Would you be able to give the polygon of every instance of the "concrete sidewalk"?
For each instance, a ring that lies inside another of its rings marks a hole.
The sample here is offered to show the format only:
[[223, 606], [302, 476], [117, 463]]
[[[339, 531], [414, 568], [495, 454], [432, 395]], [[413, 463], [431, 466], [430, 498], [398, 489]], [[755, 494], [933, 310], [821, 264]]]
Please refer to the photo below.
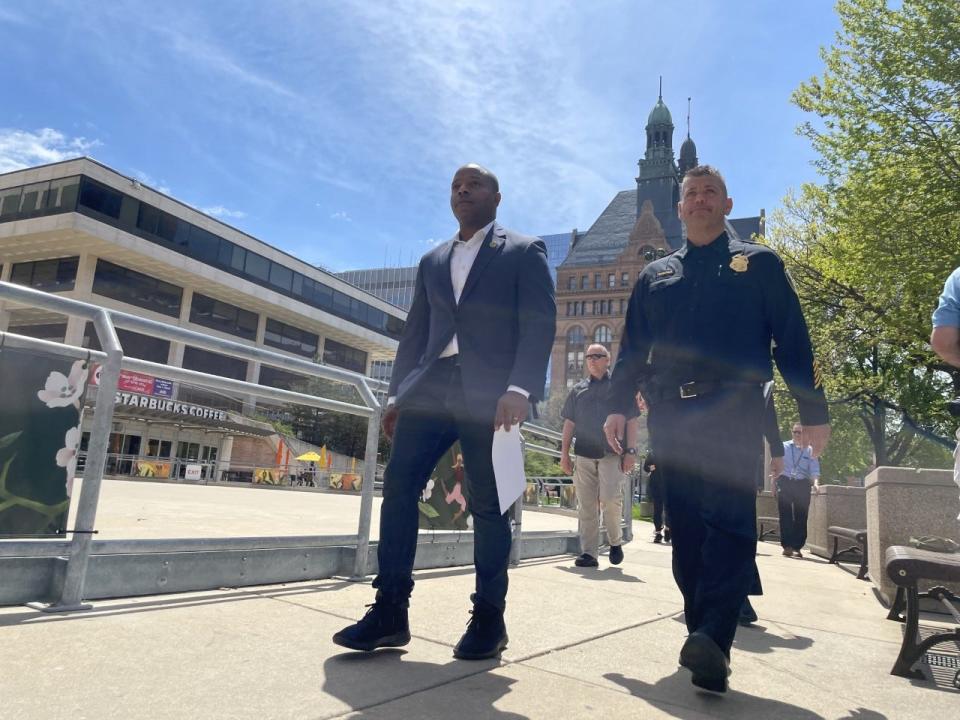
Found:
[[[213, 484], [205, 485], [137, 480], [107, 480], [102, 481], [96, 521], [97, 540], [320, 535], [357, 534], [360, 499], [358, 494], [323, 492], [302, 488], [275, 488], [252, 485], [240, 487]], [[522, 519], [524, 530], [548, 530], [577, 531], [576, 516], [525, 511]], [[370, 540], [378, 539], [381, 497], [374, 497]], [[68, 527], [73, 527], [77, 503], [72, 503]], [[82, 479], [75, 482], [74, 497], [78, 497]]]
[[676, 661], [685, 635], [679, 597], [670, 573], [670, 547], [649, 544], [646, 524], [639, 523], [623, 564], [614, 568], [602, 557], [600, 570], [574, 569], [571, 557], [534, 560], [512, 569], [507, 622], [511, 641], [502, 661], [470, 662], [453, 660], [451, 652], [465, 625], [474, 575], [469, 567], [419, 572], [411, 610], [412, 641], [405, 649], [365, 654], [345, 652], [330, 642], [331, 634], [362, 614], [373, 593], [368, 584], [341, 580], [98, 602], [92, 612], [52, 617], [22, 607], [0, 608], [0, 716], [5, 720], [88, 719], [147, 719], [494, 718], [498, 720], [592, 718], [723, 718], [827, 720], [938, 719], [958, 716], [960, 693], [888, 675], [899, 648], [902, 625], [887, 620], [868, 583], [818, 559], [782, 558], [776, 545], [762, 544], [758, 561], [767, 595], [754, 601], [761, 619], [755, 627], [740, 630], [735, 644], [730, 692], [721, 698], [695, 691]]

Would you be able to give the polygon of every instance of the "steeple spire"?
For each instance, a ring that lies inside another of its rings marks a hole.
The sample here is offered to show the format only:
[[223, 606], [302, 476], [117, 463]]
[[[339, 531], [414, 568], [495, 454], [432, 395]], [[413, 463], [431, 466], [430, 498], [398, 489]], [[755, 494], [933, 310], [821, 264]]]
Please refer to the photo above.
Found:
[[681, 176], [694, 167], [698, 165], [697, 153], [695, 144], [691, 137], [690, 132], [691, 98], [688, 96], [687, 131], [687, 137], [684, 141], [681, 146], [678, 166]]
[[660, 75], [659, 78], [659, 85], [658, 100], [662, 102], [662, 75]]

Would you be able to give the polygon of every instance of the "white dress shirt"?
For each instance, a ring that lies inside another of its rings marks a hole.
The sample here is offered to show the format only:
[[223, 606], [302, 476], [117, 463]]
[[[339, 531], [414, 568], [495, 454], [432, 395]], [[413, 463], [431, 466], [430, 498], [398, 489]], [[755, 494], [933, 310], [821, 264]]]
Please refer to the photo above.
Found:
[[[453, 288], [455, 303], [459, 303], [467, 278], [484, 240], [493, 223], [491, 222], [479, 230], [467, 241], [460, 241], [459, 234], [453, 237], [453, 247], [450, 260], [451, 280]], [[446, 347], [440, 354], [440, 358], [448, 357], [458, 354], [458, 343], [457, 338], [455, 334]]]
[[[464, 241], [460, 240], [459, 233], [452, 238], [453, 244], [450, 262], [451, 279], [455, 301], [458, 305], [468, 276], [486, 236], [494, 223], [492, 222], [478, 230], [469, 240]], [[450, 357], [458, 354], [458, 343], [456, 333], [440, 354], [440, 358]], [[511, 384], [507, 390], [517, 392], [525, 397], [529, 397], [529, 391]], [[388, 405], [393, 405], [395, 401], [395, 396], [391, 396], [388, 400]]]

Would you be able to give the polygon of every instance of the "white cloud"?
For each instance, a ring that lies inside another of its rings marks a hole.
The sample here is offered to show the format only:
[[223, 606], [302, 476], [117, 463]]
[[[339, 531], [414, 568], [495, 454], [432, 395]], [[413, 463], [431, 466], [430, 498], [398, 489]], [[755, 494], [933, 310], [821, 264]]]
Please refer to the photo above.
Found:
[[243, 211], [229, 209], [221, 205], [200, 208], [201, 212], [219, 218], [241, 219], [246, 217], [247, 213]]
[[[618, 173], [625, 149], [610, 139], [623, 135], [621, 108], [610, 107], [599, 94], [604, 90], [584, 76], [583, 54], [577, 50], [577, 7], [569, 2], [531, 3], [485, 3], [468, 6], [443, 0], [431, 0], [408, 5], [365, 3], [348, 6], [362, 35], [364, 53], [359, 61], [389, 97], [388, 104], [416, 118], [423, 132], [404, 133], [401, 142], [393, 142], [402, 163], [416, 156], [428, 168], [448, 167], [452, 173], [454, 163], [473, 161], [488, 165], [500, 178], [504, 193], [503, 214], [514, 221], [552, 225], [529, 230], [548, 233], [555, 223], [572, 225], [585, 218], [593, 218], [615, 192], [631, 185], [632, 175]], [[392, 148], [380, 142], [374, 149], [382, 156]], [[629, 154], [640, 153], [639, 143]]]
[[352, 222], [352, 219], [346, 211], [339, 211], [330, 215], [330, 219], [339, 220], [346, 222]]
[[92, 149], [100, 145], [99, 141], [87, 139], [83, 137], [68, 138], [64, 133], [50, 128], [43, 128], [34, 132], [9, 128], [0, 128], [0, 173], [9, 172], [27, 167], [57, 162], [86, 155]]

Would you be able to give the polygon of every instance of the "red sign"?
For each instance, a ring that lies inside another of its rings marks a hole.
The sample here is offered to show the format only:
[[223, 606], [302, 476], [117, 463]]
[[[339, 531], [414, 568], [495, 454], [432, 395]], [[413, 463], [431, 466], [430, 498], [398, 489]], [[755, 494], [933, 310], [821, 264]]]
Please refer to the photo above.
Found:
[[[126, 370], [121, 370], [117, 390], [145, 395], [156, 395], [164, 397], [172, 397], [172, 385], [169, 380], [160, 379], [144, 374]], [[95, 386], [99, 385], [100, 374], [102, 366], [98, 364], [94, 364], [91, 369], [89, 384]]]

